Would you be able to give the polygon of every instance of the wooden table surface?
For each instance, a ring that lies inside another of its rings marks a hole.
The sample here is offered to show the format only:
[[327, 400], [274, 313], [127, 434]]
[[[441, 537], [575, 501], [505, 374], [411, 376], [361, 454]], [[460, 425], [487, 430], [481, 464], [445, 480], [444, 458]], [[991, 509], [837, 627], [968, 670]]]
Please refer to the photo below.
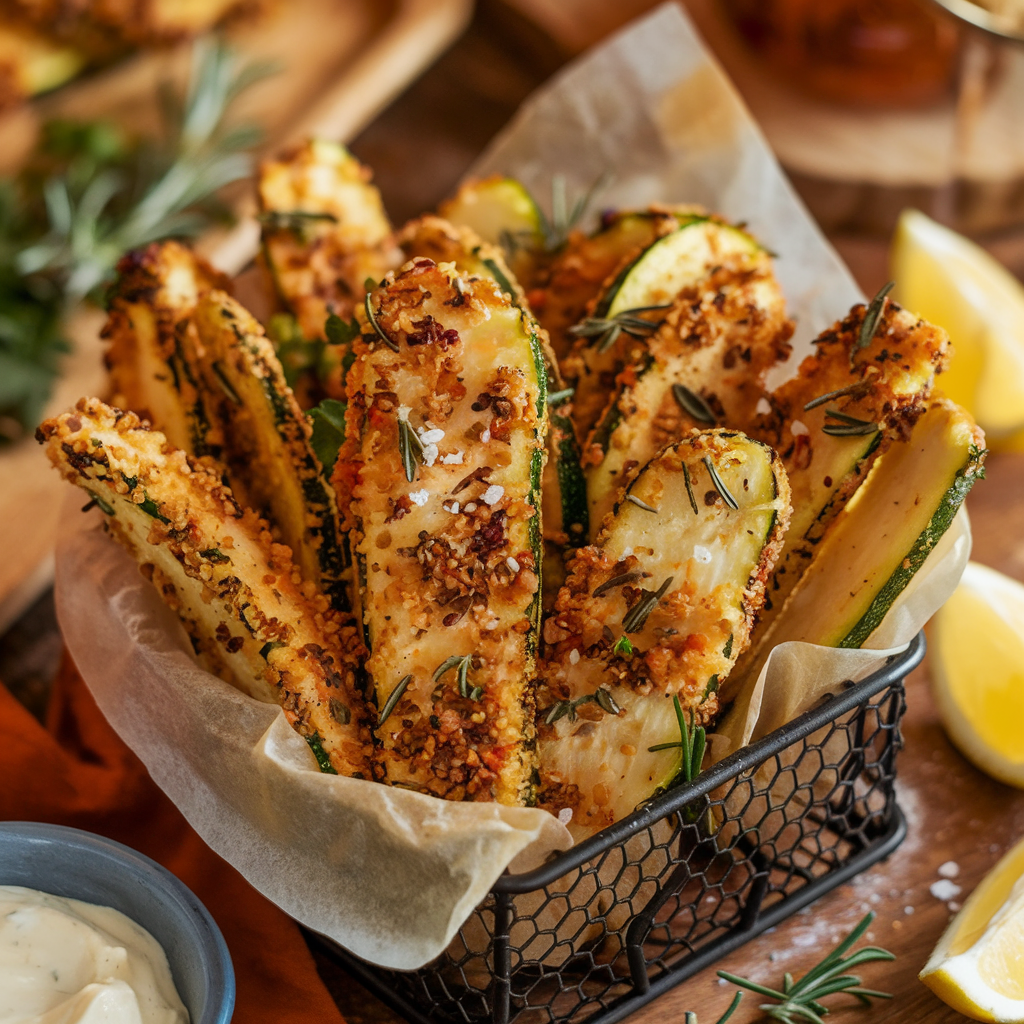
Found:
[[[871, 909], [878, 913], [869, 938], [898, 954], [894, 962], [868, 965], [864, 972], [867, 985], [894, 993], [894, 1000], [867, 1011], [852, 1006], [833, 1015], [837, 1021], [879, 1020], [933, 1024], [963, 1020], [918, 982], [915, 977], [951, 916], [949, 907], [930, 893], [940, 865], [953, 860], [960, 869], [955, 881], [967, 894], [1024, 829], [1024, 793], [992, 781], [969, 765], [947, 742], [929, 694], [926, 664], [908, 682], [905, 748], [899, 759], [899, 800], [909, 822], [909, 837], [887, 862], [878, 865], [631, 1016], [633, 1023], [682, 1022], [684, 1010], [696, 1011], [702, 1024], [714, 1022], [730, 1002], [734, 988], [719, 983], [714, 970], [723, 968], [774, 986], [788, 970], [799, 976]], [[530, 91], [557, 69], [569, 52], [500, 0], [482, 0], [470, 28], [448, 53], [353, 142], [354, 152], [372, 166], [395, 222], [432, 207], [451, 190], [470, 163]], [[968, 500], [975, 531], [975, 558], [1024, 580], [1024, 526], [1024, 455], [991, 457], [987, 479]], [[38, 712], [45, 698], [45, 680], [55, 668], [59, 645], [49, 597], [42, 598], [0, 642], [0, 677]], [[331, 964], [321, 962], [322, 972], [350, 1024], [399, 1021], [394, 1014]], [[869, 295], [886, 279], [886, 244], [878, 239], [833, 239]], [[733, 1022], [757, 1020], [757, 997], [748, 994]]]

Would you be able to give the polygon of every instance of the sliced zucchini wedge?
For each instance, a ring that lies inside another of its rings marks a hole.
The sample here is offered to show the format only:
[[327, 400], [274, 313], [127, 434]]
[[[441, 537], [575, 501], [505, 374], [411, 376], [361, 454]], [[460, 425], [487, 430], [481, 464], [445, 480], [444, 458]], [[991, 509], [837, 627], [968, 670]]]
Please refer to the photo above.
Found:
[[309, 597], [286, 547], [273, 543], [266, 523], [240, 507], [215, 472], [172, 447], [161, 433], [148, 429], [136, 415], [111, 408], [96, 399], [82, 399], [73, 411], [43, 422], [36, 435], [64, 478], [84, 489], [105, 515], [105, 526], [136, 559], [168, 605], [179, 615], [200, 660], [211, 670], [257, 700], [280, 704], [293, 727], [308, 740], [323, 771], [371, 779], [372, 742], [366, 705], [357, 685], [356, 670], [364, 653], [354, 622], [332, 610], [323, 596]]
[[110, 373], [114, 405], [131, 410], [163, 432], [171, 444], [193, 455], [218, 455], [223, 441], [207, 419], [195, 378], [195, 330], [190, 320], [200, 296], [213, 288], [228, 289], [229, 281], [178, 241], [164, 241], [125, 255], [118, 264], [118, 277], [111, 295], [108, 318], [100, 335], [111, 343], [104, 357]]
[[224, 293], [214, 290], [201, 297], [193, 316], [200, 345], [198, 360], [205, 406], [225, 439], [223, 458], [233, 490], [244, 494], [246, 503], [269, 516], [306, 579], [321, 586], [336, 608], [349, 608], [347, 557], [342, 541], [335, 493], [311, 444], [311, 425], [287, 385], [279, 361], [260, 324], [243, 307]]
[[682, 290], [661, 326], [643, 346], [636, 363], [619, 374], [617, 394], [589, 438], [584, 457], [592, 534], [598, 529], [637, 467], [646, 464], [661, 447], [693, 430], [741, 422], [762, 393], [764, 374], [788, 354], [792, 325], [785, 312], [785, 302], [766, 257], [752, 262], [743, 256], [739, 266], [721, 266], [698, 285]]
[[570, 807], [573, 813], [571, 828], [577, 840], [620, 819], [673, 780], [681, 765], [678, 749], [649, 749], [680, 741], [673, 696], [697, 725], [710, 722], [719, 710], [718, 689], [746, 644], [789, 519], [789, 490], [781, 460], [768, 446], [731, 431], [714, 430], [692, 435], [665, 448], [638, 473], [594, 546], [579, 550], [544, 628], [546, 650], [538, 695], [542, 805], [555, 813]]
[[779, 450], [788, 473], [793, 494], [794, 516], [757, 630], [759, 636], [764, 635], [814, 557], [832, 522], [866, 477], [875, 460], [895, 441], [906, 439], [925, 406], [937, 373], [944, 369], [950, 353], [946, 332], [908, 313], [893, 302], [886, 302], [873, 336], [863, 347], [861, 336], [867, 311], [862, 304], [817, 339], [815, 353], [803, 361], [796, 377], [780, 386], [761, 407], [769, 411], [753, 416], [744, 429]]
[[802, 641], [831, 647], [860, 648], [865, 644], [951, 524], [971, 487], [984, 476], [984, 436], [965, 409], [943, 398], [930, 400], [907, 440], [892, 444], [876, 463], [866, 481], [839, 514], [781, 611], [752, 651], [748, 667], [729, 681], [728, 692], [735, 695], [748, 680], [755, 680], [773, 647], [788, 641]]
[[468, 227], [486, 243], [502, 247], [507, 262], [517, 277], [529, 284], [536, 269], [538, 257], [544, 246], [543, 219], [531, 194], [518, 179], [496, 175], [463, 184], [454, 197], [439, 206], [439, 214], [454, 225]]
[[348, 378], [347, 436], [333, 475], [341, 504], [349, 516], [353, 549], [360, 572], [359, 603], [378, 715], [379, 756], [389, 782], [447, 798], [520, 804], [532, 802], [536, 764], [532, 684], [540, 599], [541, 543], [540, 483], [544, 460], [546, 367], [529, 318], [489, 277], [460, 275], [456, 267], [419, 256], [369, 294], [359, 320], [363, 329]]
[[[688, 332], [677, 339], [681, 344], [707, 342], [708, 332], [695, 327], [696, 317], [686, 314], [685, 304], [701, 300], [707, 292], [717, 292], [716, 301], [721, 302], [732, 289], [743, 288], [751, 305], [752, 329], [760, 328], [766, 316], [778, 324], [778, 338], [772, 337], [771, 359], [787, 357], [789, 349], [785, 346], [792, 329], [785, 317], [782, 297], [771, 271], [771, 257], [748, 233], [714, 217], [679, 215], [674, 230], [658, 238], [623, 266], [594, 307], [593, 313], [569, 330], [577, 338], [563, 369], [567, 379], [576, 390], [574, 414], [580, 436], [588, 436], [615, 392], [616, 377], [624, 368], [642, 361], [658, 324], [669, 314], [666, 307], [679, 306], [674, 317], [683, 317]], [[742, 337], [735, 339], [728, 364], [737, 377], [746, 363], [749, 368], [749, 343]], [[748, 278], [755, 274], [763, 296]], [[739, 299], [732, 297], [732, 309], [741, 310]], [[708, 420], [697, 425], [707, 428]]]
[[367, 278], [378, 281], [399, 262], [379, 192], [370, 182], [370, 173], [343, 145], [316, 138], [282, 158], [264, 163], [260, 168], [258, 190], [261, 215], [263, 255], [284, 305], [294, 314], [304, 339], [325, 339], [324, 326], [329, 312], [349, 320], [363, 297]]

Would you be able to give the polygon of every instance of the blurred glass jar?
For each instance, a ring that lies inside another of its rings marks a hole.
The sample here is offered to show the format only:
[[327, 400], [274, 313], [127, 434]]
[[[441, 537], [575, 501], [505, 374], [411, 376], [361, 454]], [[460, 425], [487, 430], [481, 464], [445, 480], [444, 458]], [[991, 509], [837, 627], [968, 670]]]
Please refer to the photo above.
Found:
[[927, 105], [947, 97], [955, 86], [961, 35], [953, 19], [929, 0], [720, 0], [729, 16], [749, 45], [775, 74], [803, 91], [830, 101], [859, 106], [898, 107]]

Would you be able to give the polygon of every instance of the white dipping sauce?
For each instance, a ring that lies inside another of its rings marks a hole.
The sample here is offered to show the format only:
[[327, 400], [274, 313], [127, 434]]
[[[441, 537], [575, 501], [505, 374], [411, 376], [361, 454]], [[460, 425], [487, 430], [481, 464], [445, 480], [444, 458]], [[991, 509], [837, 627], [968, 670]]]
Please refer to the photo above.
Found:
[[119, 911], [18, 886], [0, 886], [0, 1024], [188, 1024], [189, 1016], [176, 991], [164, 951], [149, 933]]

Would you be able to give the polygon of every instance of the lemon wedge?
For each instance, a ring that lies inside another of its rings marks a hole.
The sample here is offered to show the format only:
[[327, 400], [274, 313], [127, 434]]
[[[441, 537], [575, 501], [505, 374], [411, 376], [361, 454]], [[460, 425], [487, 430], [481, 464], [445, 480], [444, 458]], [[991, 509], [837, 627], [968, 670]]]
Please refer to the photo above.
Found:
[[958, 588], [933, 619], [931, 670], [934, 692], [946, 733], [965, 756], [985, 772], [1009, 784], [1024, 788], [1024, 585], [988, 567], [972, 562], [967, 566]]
[[895, 296], [904, 307], [948, 330], [955, 352], [950, 368], [939, 380], [939, 386], [952, 399], [968, 409], [992, 441], [1013, 439], [1015, 448], [1024, 437], [1012, 438], [1024, 430], [1024, 285], [981, 247], [915, 210], [903, 210], [896, 230], [891, 257], [892, 275], [896, 283]]
[[975, 890], [948, 927], [919, 978], [952, 1008], [976, 1020], [1009, 1024], [1024, 1022], [1024, 840], [1002, 858]]

